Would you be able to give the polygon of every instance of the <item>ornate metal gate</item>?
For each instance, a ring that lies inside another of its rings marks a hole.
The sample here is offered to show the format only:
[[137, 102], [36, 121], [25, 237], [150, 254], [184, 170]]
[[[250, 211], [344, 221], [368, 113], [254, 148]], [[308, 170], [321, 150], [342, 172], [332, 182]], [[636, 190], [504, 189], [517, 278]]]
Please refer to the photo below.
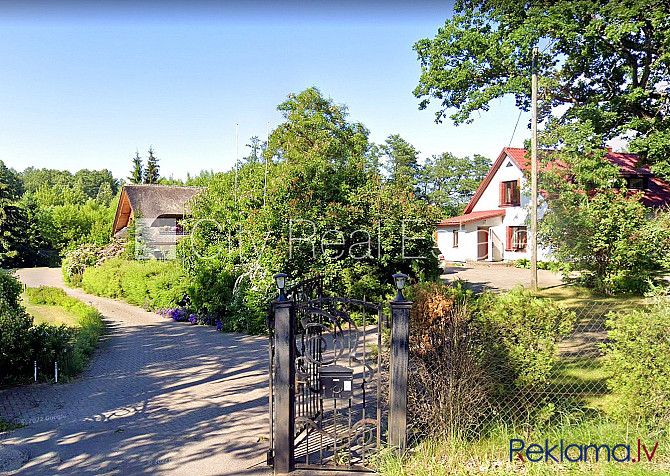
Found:
[[[294, 468], [336, 467], [340, 469], [366, 471], [371, 469], [371, 460], [382, 444], [387, 431], [388, 412], [383, 402], [387, 401], [388, 377], [382, 370], [382, 327], [385, 320], [382, 305], [353, 299], [323, 296], [323, 278], [317, 277], [300, 283], [286, 290], [287, 301], [274, 301], [268, 320], [270, 335], [269, 355], [270, 411], [271, 433], [267, 464], [274, 464], [277, 472], [287, 472]], [[281, 310], [291, 325], [278, 329], [276, 325]], [[286, 431], [293, 434], [293, 442], [280, 442], [281, 434]], [[292, 364], [291, 368], [281, 368], [284, 357]], [[281, 348], [284, 341], [292, 344]]]

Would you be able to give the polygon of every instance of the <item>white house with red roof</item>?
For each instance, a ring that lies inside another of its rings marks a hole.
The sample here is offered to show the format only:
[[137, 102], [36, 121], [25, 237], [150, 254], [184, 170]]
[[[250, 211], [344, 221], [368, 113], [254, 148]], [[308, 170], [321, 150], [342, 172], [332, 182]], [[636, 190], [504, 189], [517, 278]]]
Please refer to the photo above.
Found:
[[[481, 261], [511, 261], [524, 258], [530, 259], [530, 242], [532, 238], [529, 231], [531, 197], [523, 191], [528, 188], [525, 172], [530, 170], [530, 164], [525, 149], [505, 147], [501, 152], [465, 209], [463, 215], [444, 220], [437, 226], [436, 243], [446, 262]], [[670, 184], [652, 174], [647, 166], [638, 167], [638, 157], [634, 154], [612, 152], [610, 148], [605, 158], [620, 168], [622, 176], [626, 178], [628, 188], [644, 191], [642, 203], [652, 208], [670, 204]], [[547, 210], [547, 203], [540, 197], [538, 215], [540, 219]], [[549, 251], [538, 245], [538, 260], [548, 259]]]

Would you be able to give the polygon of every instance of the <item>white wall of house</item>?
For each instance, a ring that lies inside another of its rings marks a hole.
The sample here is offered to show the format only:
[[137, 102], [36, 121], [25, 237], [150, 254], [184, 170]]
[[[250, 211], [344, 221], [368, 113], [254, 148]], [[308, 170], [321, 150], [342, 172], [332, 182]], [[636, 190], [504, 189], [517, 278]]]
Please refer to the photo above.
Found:
[[[512, 159], [507, 157], [493, 177], [489, 185], [483, 193], [474, 207], [472, 211], [477, 211], [496, 210], [501, 208], [505, 208], [508, 212], [512, 208], [522, 208], [518, 207], [500, 207], [500, 196], [499, 183], [501, 182], [522, 179], [522, 192], [524, 185], [523, 173], [520, 168], [516, 165]], [[529, 202], [529, 197], [523, 197], [522, 193], [521, 202], [522, 207]], [[510, 167], [506, 165], [511, 164]]]
[[[492, 256], [499, 257], [495, 260], [503, 259], [502, 254], [504, 247], [504, 241], [500, 241], [506, 237], [494, 231], [500, 228], [501, 217], [496, 217], [473, 223], [468, 223], [460, 226], [450, 225], [437, 227], [437, 245], [446, 261], [463, 262], [469, 260], [477, 260], [478, 246], [478, 237], [477, 230], [480, 228], [489, 228], [488, 256], [490, 261]], [[453, 247], [453, 231], [458, 230], [458, 247]]]
[[[478, 248], [477, 244], [478, 238], [477, 229], [481, 227], [489, 227], [489, 236], [488, 261], [510, 261], [524, 258], [530, 259], [531, 236], [528, 232], [528, 244], [525, 252], [505, 250], [507, 238], [507, 227], [514, 226], [527, 226], [529, 232], [530, 224], [529, 216], [531, 198], [527, 188], [527, 184], [522, 171], [511, 158], [507, 157], [493, 177], [490, 183], [473, 208], [472, 212], [504, 209], [507, 214], [503, 217], [498, 217], [458, 226], [452, 225], [438, 226], [437, 233], [437, 244], [446, 261], [463, 262], [469, 260], [477, 260]], [[519, 180], [521, 184], [520, 206], [514, 206], [500, 207], [500, 182]], [[549, 251], [538, 246], [538, 260], [547, 260]], [[543, 216], [547, 208], [546, 202], [540, 199], [538, 214], [539, 219]], [[453, 247], [453, 230], [459, 230], [459, 244], [458, 248]]]

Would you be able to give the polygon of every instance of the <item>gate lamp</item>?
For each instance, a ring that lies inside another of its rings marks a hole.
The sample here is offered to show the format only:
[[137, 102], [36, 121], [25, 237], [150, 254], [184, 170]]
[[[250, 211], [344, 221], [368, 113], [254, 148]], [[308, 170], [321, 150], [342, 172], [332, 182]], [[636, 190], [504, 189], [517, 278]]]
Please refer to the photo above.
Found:
[[395, 286], [398, 292], [396, 296], [395, 301], [405, 301], [402, 291], [404, 288], [406, 283], [407, 275], [402, 273], [397, 273], [393, 275], [393, 277]]
[[277, 299], [277, 301], [286, 301], [287, 299], [284, 293], [284, 290], [286, 282], [287, 275], [284, 273], [278, 273], [273, 276], [274, 280], [275, 278], [276, 285], [279, 290], [279, 295]]

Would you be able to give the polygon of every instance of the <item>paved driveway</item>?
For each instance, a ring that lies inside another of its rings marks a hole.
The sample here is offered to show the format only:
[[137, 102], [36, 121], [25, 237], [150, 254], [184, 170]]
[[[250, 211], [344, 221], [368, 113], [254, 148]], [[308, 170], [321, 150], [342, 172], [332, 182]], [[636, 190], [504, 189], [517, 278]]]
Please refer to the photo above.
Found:
[[[267, 446], [267, 347], [265, 338], [217, 333], [214, 328], [173, 322], [124, 303], [97, 297], [66, 288], [67, 293], [92, 304], [105, 316], [107, 332], [87, 370], [73, 382], [59, 385], [43, 384], [0, 390], [0, 416], [29, 426], [0, 436], [0, 474], [27, 459], [20, 474], [68, 474], [123, 475], [148, 474], [195, 475], [270, 474], [264, 465]], [[18, 277], [30, 286], [46, 285], [64, 287], [59, 269], [21, 269]]]
[[[500, 263], [473, 263], [469, 262], [462, 266], [446, 266], [442, 278], [444, 281], [450, 283], [458, 279], [467, 281], [473, 290], [480, 292], [485, 289], [489, 289], [493, 291], [507, 290], [512, 289], [519, 284], [529, 288], [530, 286], [530, 270], [515, 267]], [[561, 275], [547, 270], [538, 270], [538, 288], [544, 288], [562, 285]]]

